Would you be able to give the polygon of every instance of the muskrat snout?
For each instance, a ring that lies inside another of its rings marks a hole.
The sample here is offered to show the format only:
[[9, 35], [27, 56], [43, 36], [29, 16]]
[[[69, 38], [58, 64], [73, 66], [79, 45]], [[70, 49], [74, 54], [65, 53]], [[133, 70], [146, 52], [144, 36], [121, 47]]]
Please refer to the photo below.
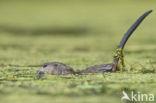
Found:
[[46, 73], [45, 72], [40, 70], [39, 69], [36, 73], [35, 79], [36, 78], [40, 78], [42, 76], [44, 76], [42, 75]]

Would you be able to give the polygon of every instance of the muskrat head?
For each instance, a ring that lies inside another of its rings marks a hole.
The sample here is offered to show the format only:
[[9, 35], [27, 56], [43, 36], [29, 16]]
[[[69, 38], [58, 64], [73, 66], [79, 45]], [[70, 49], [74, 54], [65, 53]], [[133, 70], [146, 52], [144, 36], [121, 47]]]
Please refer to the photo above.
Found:
[[44, 74], [60, 75], [73, 74], [75, 73], [74, 70], [70, 67], [62, 63], [56, 62], [50, 62], [52, 63], [47, 63], [43, 64], [43, 65], [40, 70], [37, 71], [37, 76]]

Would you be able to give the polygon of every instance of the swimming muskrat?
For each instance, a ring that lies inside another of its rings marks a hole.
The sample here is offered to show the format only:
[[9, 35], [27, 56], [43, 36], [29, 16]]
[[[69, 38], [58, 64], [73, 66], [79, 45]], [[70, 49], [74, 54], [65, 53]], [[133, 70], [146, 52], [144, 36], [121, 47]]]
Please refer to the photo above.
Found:
[[152, 10], [149, 11], [145, 12], [129, 29], [125, 34], [121, 41], [120, 42], [119, 46], [117, 47], [116, 56], [115, 54], [114, 59], [112, 63], [106, 64], [97, 65], [89, 67], [81, 71], [77, 72], [76, 72], [71, 68], [73, 67], [70, 67], [65, 64], [59, 62], [55, 62], [45, 63], [39, 71], [38, 69], [36, 76], [40, 76], [42, 74], [47, 74], [58, 75], [75, 74], [90, 73], [94, 73], [109, 72], [113, 72], [117, 70], [118, 69], [117, 65], [119, 60], [121, 60], [121, 64], [122, 62], [124, 66], [123, 56], [122, 52], [123, 52], [124, 47], [128, 39], [135, 30], [139, 25], [145, 18], [146, 16], [152, 12]]

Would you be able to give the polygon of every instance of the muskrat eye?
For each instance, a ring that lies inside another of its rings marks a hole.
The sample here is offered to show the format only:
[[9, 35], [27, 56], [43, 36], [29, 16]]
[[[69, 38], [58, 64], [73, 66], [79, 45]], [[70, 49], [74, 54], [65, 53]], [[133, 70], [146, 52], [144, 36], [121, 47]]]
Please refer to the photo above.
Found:
[[59, 66], [57, 65], [59, 64], [54, 64], [55, 67]]
[[45, 64], [43, 66], [44, 68], [48, 66], [49, 65]]

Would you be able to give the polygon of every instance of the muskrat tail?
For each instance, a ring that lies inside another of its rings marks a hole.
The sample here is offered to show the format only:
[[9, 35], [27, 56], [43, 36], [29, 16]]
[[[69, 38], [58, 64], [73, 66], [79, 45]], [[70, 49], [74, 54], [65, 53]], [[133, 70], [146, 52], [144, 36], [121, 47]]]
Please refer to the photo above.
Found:
[[[119, 59], [122, 59], [122, 56], [123, 56], [122, 53], [125, 45], [127, 41], [131, 35], [136, 29], [139, 25], [145, 18], [147, 16], [153, 11], [151, 10], [150, 10], [146, 12], [141, 16], [137, 19], [137, 20], [128, 30], [124, 35], [121, 41], [120, 42], [119, 46], [117, 47], [116, 54], [115, 54], [113, 62], [116, 64], [118, 64]], [[122, 60], [120, 61], [123, 62]]]

